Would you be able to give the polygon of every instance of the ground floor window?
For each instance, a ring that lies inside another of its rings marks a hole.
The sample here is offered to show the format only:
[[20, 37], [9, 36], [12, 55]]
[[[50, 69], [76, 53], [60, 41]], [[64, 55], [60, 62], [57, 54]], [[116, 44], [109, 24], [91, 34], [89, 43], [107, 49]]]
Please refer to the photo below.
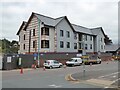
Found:
[[85, 48], [87, 51], [87, 44], [85, 44]]
[[64, 48], [64, 42], [62, 41], [60, 41], [60, 48]]
[[25, 45], [24, 43], [23, 48], [25, 51]]
[[77, 49], [77, 43], [74, 43], [74, 49]]
[[49, 40], [41, 40], [41, 48], [49, 48]]
[[67, 48], [70, 48], [70, 42], [67, 42]]

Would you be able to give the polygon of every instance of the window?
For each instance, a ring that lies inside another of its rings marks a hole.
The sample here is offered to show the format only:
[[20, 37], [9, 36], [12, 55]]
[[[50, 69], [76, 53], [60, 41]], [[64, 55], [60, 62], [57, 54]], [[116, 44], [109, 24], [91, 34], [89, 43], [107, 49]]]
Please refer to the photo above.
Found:
[[103, 49], [103, 45], [101, 45], [101, 49]]
[[92, 49], [92, 44], [90, 44], [90, 49]]
[[87, 42], [87, 35], [85, 35], [85, 39]]
[[79, 49], [82, 49], [82, 45], [83, 44], [79, 43]]
[[70, 48], [70, 42], [67, 42], [67, 48]]
[[36, 41], [33, 41], [33, 48], [36, 48]]
[[85, 44], [85, 48], [87, 51], [87, 44]]
[[102, 43], [102, 39], [101, 37], [101, 41]]
[[92, 41], [92, 36], [90, 36], [90, 40]]
[[25, 34], [24, 36], [24, 41], [25, 39]]
[[24, 43], [23, 48], [25, 51], [25, 45]]
[[74, 33], [74, 39], [77, 39], [77, 33]]
[[41, 48], [49, 48], [49, 40], [42, 40], [41, 43]]
[[19, 37], [19, 42], [20, 40], [20, 35]]
[[41, 35], [48, 35], [49, 37], [49, 28], [45, 27], [42, 27], [41, 30]]
[[63, 37], [64, 36], [63, 31], [64, 30], [60, 30], [60, 36]]
[[62, 41], [60, 41], [60, 48], [64, 48], [64, 42]]
[[77, 49], [77, 43], [74, 43], [74, 49]]
[[66, 35], [69, 39], [70, 35], [70, 32], [68, 31], [67, 30]]
[[33, 29], [33, 36], [35, 36], [35, 29]]

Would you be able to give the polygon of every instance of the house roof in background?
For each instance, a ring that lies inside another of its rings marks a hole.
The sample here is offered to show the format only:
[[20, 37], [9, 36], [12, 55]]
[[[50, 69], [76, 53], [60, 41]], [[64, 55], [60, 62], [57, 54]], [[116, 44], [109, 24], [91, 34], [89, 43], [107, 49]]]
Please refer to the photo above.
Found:
[[73, 24], [72, 25], [76, 32], [79, 32], [87, 34], [93, 35], [93, 34], [90, 29], [89, 29], [85, 27]]
[[118, 45], [117, 44], [114, 44], [110, 45], [105, 45], [105, 50], [108, 51], [116, 51], [118, 49]]

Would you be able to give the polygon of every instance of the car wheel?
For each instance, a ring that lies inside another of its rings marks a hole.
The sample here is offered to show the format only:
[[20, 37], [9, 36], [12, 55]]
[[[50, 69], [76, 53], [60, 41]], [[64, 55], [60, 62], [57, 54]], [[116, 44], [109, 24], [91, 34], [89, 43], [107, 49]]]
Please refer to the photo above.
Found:
[[61, 65], [58, 67], [61, 68], [63, 66]]
[[50, 66], [50, 70], [51, 69], [54, 67]]
[[98, 63], [101, 64], [101, 61]]
[[73, 63], [72, 67], [76, 66], [74, 65]]

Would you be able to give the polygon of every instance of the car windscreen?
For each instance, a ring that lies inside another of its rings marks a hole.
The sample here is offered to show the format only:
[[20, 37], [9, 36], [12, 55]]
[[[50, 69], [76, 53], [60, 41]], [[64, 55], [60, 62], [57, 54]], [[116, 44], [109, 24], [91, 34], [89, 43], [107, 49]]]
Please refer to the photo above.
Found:
[[71, 59], [68, 61], [75, 61], [75, 59]]
[[45, 61], [43, 62], [45, 63], [49, 63], [49, 61], [47, 60]]

